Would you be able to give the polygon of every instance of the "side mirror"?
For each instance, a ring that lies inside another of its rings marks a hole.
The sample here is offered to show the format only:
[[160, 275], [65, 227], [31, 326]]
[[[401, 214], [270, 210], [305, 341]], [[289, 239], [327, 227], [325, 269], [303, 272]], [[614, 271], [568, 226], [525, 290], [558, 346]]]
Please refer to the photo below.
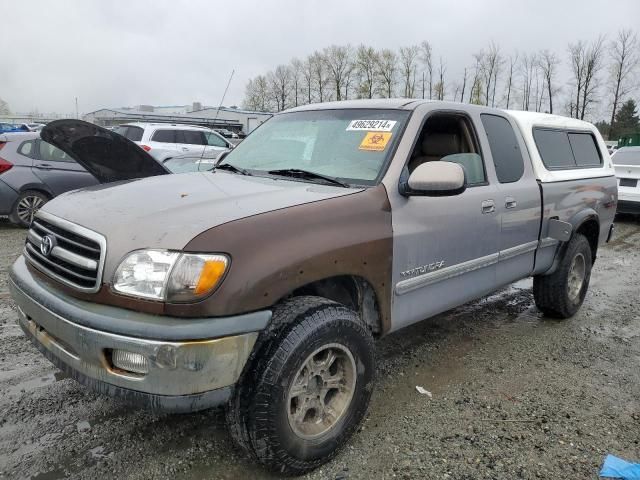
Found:
[[402, 193], [409, 196], [413, 195], [420, 196], [448, 196], [461, 194], [466, 189], [466, 182], [465, 171], [462, 166], [456, 163], [444, 161], [431, 161], [419, 165], [410, 175], [407, 183], [408, 187]]

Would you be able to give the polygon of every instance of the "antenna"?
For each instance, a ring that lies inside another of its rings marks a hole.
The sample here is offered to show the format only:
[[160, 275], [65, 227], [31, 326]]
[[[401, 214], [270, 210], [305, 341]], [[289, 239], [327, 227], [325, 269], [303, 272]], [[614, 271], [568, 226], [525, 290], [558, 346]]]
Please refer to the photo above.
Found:
[[[214, 118], [212, 123], [214, 126], [220, 111], [220, 109], [222, 106], [235, 71], [235, 69], [233, 69], [230, 75], [228, 82], [224, 91]], [[208, 144], [204, 144], [200, 159], [198, 163], [198, 171], [200, 171], [200, 166], [202, 162], [207, 145]], [[213, 126], [211, 128], [213, 131]]]

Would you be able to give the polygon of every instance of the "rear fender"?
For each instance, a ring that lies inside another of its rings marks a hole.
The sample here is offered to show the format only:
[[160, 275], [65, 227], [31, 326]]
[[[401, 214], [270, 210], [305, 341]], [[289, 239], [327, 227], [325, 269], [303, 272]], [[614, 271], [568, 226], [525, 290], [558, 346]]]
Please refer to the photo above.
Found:
[[577, 213], [568, 221], [572, 226], [572, 232], [570, 238], [566, 241], [561, 241], [557, 248], [552, 265], [549, 269], [541, 275], [549, 275], [555, 272], [566, 251], [567, 246], [569, 242], [578, 232], [585, 223], [592, 220], [596, 221], [600, 228], [600, 221], [597, 212], [591, 208], [587, 208]]

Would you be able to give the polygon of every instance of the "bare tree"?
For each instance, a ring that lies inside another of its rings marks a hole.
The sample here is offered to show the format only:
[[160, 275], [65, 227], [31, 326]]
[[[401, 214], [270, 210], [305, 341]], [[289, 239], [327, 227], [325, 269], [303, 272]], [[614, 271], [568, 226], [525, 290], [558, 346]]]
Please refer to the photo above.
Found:
[[328, 76], [334, 87], [335, 97], [338, 101], [342, 100], [345, 79], [353, 67], [352, 60], [352, 49], [350, 45], [344, 46], [339, 46], [333, 45], [324, 49], [323, 57], [327, 67]]
[[574, 94], [575, 98], [575, 102], [572, 101], [569, 106], [570, 111], [575, 118], [579, 118], [580, 107], [581, 103], [581, 94], [583, 89], [585, 73], [585, 55], [586, 47], [584, 42], [580, 41], [574, 44], [569, 44], [568, 51], [569, 49], [571, 67], [575, 89]]
[[382, 49], [378, 55], [377, 62], [377, 74], [379, 81], [380, 92], [383, 97], [389, 98], [393, 97], [394, 85], [395, 87], [398, 68], [398, 59], [396, 53], [388, 49]]
[[343, 83], [344, 85], [344, 92], [343, 96], [344, 100], [349, 100], [349, 94], [353, 89], [353, 84], [356, 77], [355, 63], [352, 63], [350, 70], [349, 68], [345, 74]]
[[279, 65], [275, 70], [267, 75], [272, 98], [274, 99], [276, 106], [276, 111], [281, 111], [287, 108], [288, 104], [287, 103], [288, 97], [291, 87], [291, 74], [289, 68], [285, 65]]
[[267, 80], [265, 76], [261, 75], [253, 79], [250, 79], [245, 88], [245, 99], [243, 105], [246, 109], [258, 111], [270, 111], [269, 102], [269, 88]]
[[534, 72], [535, 84], [534, 102], [535, 106], [535, 111], [538, 112], [542, 111], [542, 106], [544, 99], [544, 78], [541, 72], [539, 65], [539, 61], [536, 56], [536, 63]]
[[355, 66], [359, 84], [357, 90], [357, 94], [359, 98], [373, 98], [376, 88], [377, 54], [373, 48], [364, 45], [360, 45], [356, 52]]
[[314, 85], [316, 89], [317, 97], [318, 101], [321, 102], [328, 100], [326, 90], [328, 81], [328, 77], [326, 65], [326, 62], [321, 52], [314, 52], [309, 60], [311, 63], [312, 68]]
[[506, 109], [509, 109], [511, 97], [511, 94], [513, 86], [513, 81], [514, 69], [518, 63], [518, 54], [517, 52], [514, 54], [509, 56], [509, 66], [507, 83], [506, 100]]
[[536, 54], [523, 54], [520, 64], [520, 72], [522, 76], [522, 110], [528, 111], [531, 106], [532, 90], [533, 82], [536, 75], [537, 63]]
[[439, 60], [438, 76], [439, 80], [434, 87], [434, 92], [435, 90], [437, 100], [444, 100], [446, 92], [446, 87], [444, 77], [446, 70], [446, 66], [444, 65], [442, 57], [440, 57]]
[[417, 63], [419, 52], [419, 46], [409, 46], [407, 47], [401, 47], [399, 51], [404, 97], [407, 98], [414, 98], [417, 67]]
[[496, 44], [492, 42], [489, 47], [488, 51], [485, 53], [482, 51], [477, 54], [481, 59], [482, 72], [485, 90], [484, 95], [485, 101], [485, 105], [489, 106], [490, 100], [493, 105], [495, 104], [495, 83], [497, 83], [497, 76], [503, 60], [500, 54], [500, 49]]
[[420, 51], [419, 56], [421, 63], [424, 65], [425, 71], [422, 76], [422, 98], [425, 99], [425, 72], [428, 76], [429, 94], [429, 99], [432, 99], [433, 87], [433, 62], [432, 47], [427, 41], [423, 41], [419, 47]]
[[291, 78], [291, 84], [292, 92], [294, 100], [294, 106], [298, 106], [301, 102], [301, 86], [302, 74], [304, 67], [303, 62], [296, 58], [291, 60], [290, 68]]
[[306, 97], [306, 103], [309, 104], [313, 103], [313, 95], [312, 97], [314, 82], [314, 65], [311, 57], [307, 57], [307, 59], [303, 62], [301, 71], [304, 84], [305, 93]]
[[630, 92], [633, 87], [637, 87], [637, 82], [634, 82], [634, 75], [639, 63], [639, 52], [637, 35], [630, 30], [624, 29], [619, 31], [616, 39], [612, 41], [609, 48], [612, 58], [612, 63], [610, 69], [609, 89], [611, 89], [612, 101], [612, 110], [609, 128], [609, 137], [613, 129], [618, 106]]
[[482, 83], [481, 76], [484, 53], [481, 51], [473, 55], [475, 60], [473, 80], [472, 79], [468, 103], [475, 104], [482, 104]]
[[[467, 68], [465, 67], [464, 69], [463, 80], [460, 97], [460, 102], [464, 102], [464, 97], [467, 81]], [[455, 97], [454, 100], [455, 102]]]
[[495, 66], [493, 76], [493, 81], [492, 98], [491, 103], [492, 107], [495, 107], [495, 101], [496, 93], [498, 82], [499, 75], [504, 65], [505, 60], [502, 56], [498, 56]]
[[555, 54], [545, 49], [540, 52], [538, 56], [538, 63], [543, 75], [545, 88], [547, 92], [549, 104], [549, 113], [553, 114], [553, 96], [557, 89], [555, 86], [555, 78], [557, 74], [557, 69], [560, 64], [559, 60]]
[[452, 85], [453, 93], [452, 97], [454, 102], [457, 101], [459, 95], [461, 91], [462, 87], [459, 82], [454, 82], [450, 85]]
[[596, 102], [597, 92], [600, 85], [598, 76], [603, 66], [603, 55], [605, 51], [604, 44], [604, 36], [599, 36], [585, 52], [584, 61], [584, 79], [582, 95], [582, 100], [580, 114], [580, 119], [584, 120], [587, 109], [590, 104]]

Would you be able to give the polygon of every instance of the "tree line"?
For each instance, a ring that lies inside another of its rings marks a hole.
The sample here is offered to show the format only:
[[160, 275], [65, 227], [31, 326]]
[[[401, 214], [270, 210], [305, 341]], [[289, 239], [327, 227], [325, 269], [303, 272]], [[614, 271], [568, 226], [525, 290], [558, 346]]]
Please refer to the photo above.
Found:
[[[448, 74], [446, 58], [436, 54], [428, 41], [394, 50], [385, 48], [377, 50], [370, 46], [333, 45], [314, 52], [304, 59], [293, 58], [288, 64], [279, 65], [273, 70], [250, 79], [246, 85], [243, 106], [251, 110], [275, 112], [300, 105], [337, 100], [401, 97], [456, 101], [495, 107], [562, 114], [580, 119], [591, 118], [598, 113], [607, 111], [607, 121], [601, 122], [603, 133], [611, 138], [616, 136], [616, 116], [622, 104], [638, 93], [638, 72], [640, 61], [640, 44], [636, 31], [622, 28], [611, 40], [602, 35], [593, 40], [570, 43], [562, 55], [545, 49], [535, 52], [520, 52], [506, 53], [494, 42], [474, 53], [471, 61], [457, 79]], [[571, 78], [560, 79], [563, 61]]]

